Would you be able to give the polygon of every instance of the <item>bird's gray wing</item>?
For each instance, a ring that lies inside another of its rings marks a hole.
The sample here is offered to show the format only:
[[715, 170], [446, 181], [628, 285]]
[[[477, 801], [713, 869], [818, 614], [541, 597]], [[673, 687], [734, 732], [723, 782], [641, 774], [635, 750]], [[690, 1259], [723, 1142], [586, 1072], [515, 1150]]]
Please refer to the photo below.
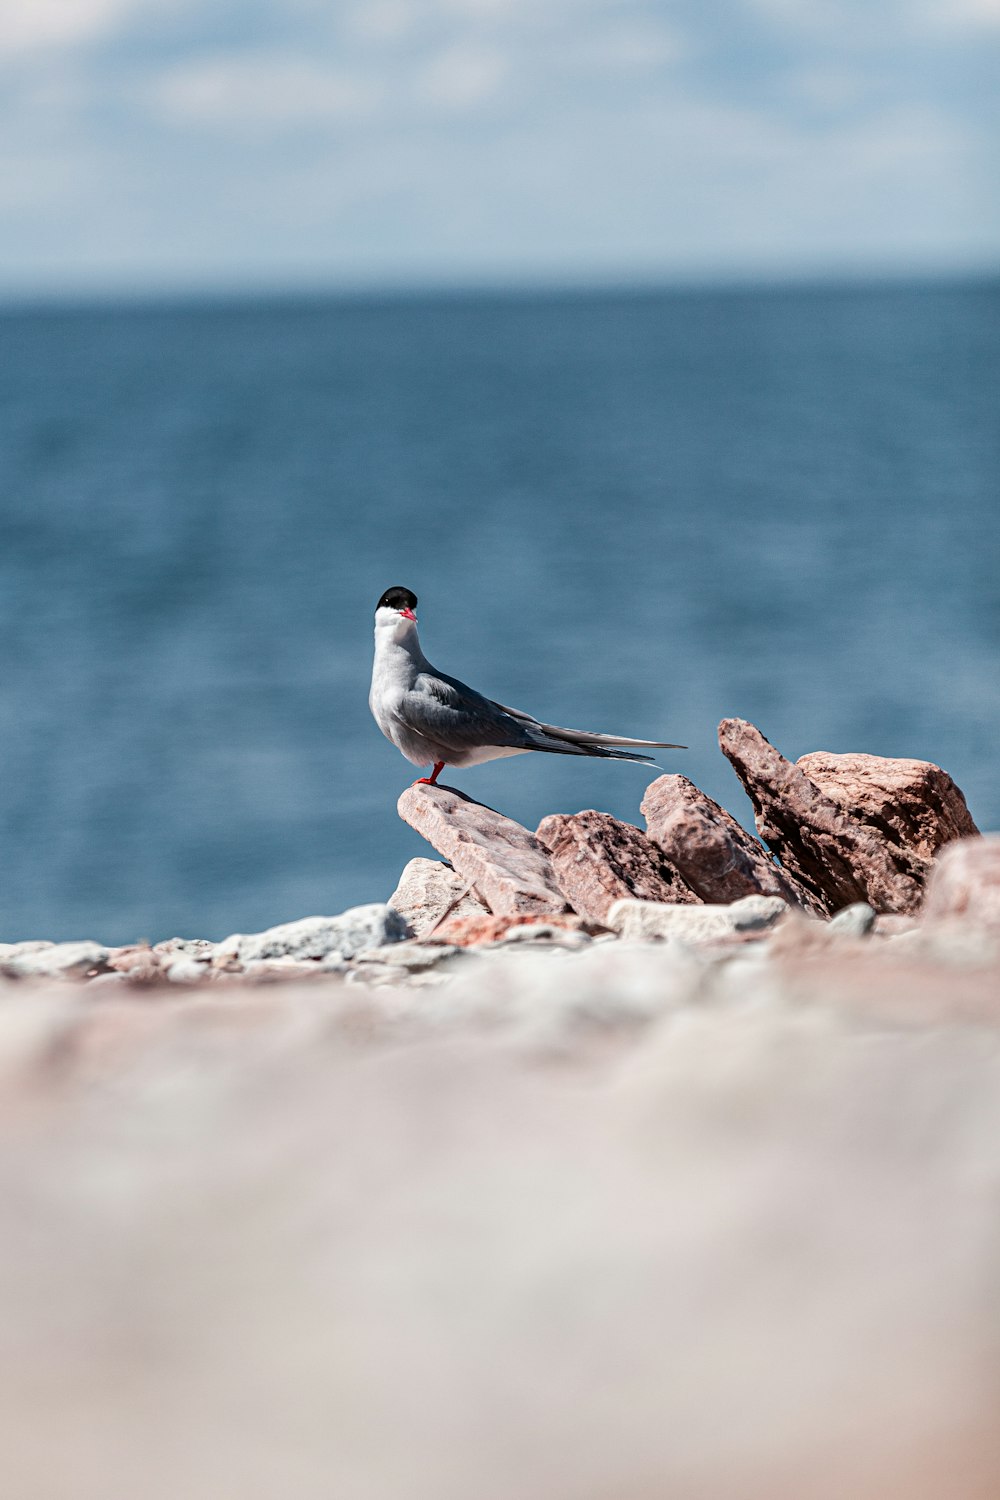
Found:
[[587, 748], [612, 747], [660, 748], [687, 749], [684, 745], [611, 735], [602, 733], [564, 728], [542, 722], [519, 710], [506, 706], [495, 704], [502, 712], [525, 726], [526, 732], [540, 731], [545, 735]]
[[488, 746], [528, 749], [534, 748], [525, 729], [516, 717], [459, 680], [437, 672], [424, 671], [418, 674], [413, 685], [393, 711], [406, 727], [444, 749], [461, 753]]

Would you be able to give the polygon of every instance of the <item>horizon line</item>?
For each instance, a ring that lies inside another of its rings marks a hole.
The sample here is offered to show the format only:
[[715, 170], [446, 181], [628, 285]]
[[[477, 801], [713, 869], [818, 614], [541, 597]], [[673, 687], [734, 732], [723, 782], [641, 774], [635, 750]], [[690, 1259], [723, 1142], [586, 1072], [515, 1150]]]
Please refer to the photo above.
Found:
[[999, 263], [948, 267], [870, 267], [706, 273], [556, 275], [387, 278], [383, 280], [323, 279], [200, 280], [33, 287], [0, 286], [0, 314], [68, 310], [243, 304], [257, 302], [294, 304], [322, 302], [362, 304], [427, 300], [530, 299], [541, 297], [649, 296], [699, 294], [733, 294], [774, 291], [873, 290], [922, 286], [979, 285], [1000, 281]]

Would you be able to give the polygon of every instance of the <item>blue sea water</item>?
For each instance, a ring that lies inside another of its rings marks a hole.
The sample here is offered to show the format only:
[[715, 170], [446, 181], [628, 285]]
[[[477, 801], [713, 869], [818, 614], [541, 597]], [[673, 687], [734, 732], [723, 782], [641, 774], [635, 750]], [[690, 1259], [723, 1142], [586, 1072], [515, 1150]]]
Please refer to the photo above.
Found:
[[[422, 640], [430, 659], [494, 696], [555, 722], [687, 743], [663, 757], [748, 822], [750, 807], [715, 741], [721, 716], [748, 716], [789, 756], [816, 749], [927, 757], [956, 776], [981, 827], [999, 827], [1000, 283], [876, 287], [474, 296], [21, 310], [0, 314], [0, 938], [220, 936], [388, 895], [405, 860], [428, 848], [396, 818], [397, 792], [416, 774], [379, 735], [367, 711], [372, 606], [385, 586], [402, 583], [419, 593]], [[444, 777], [532, 827], [547, 812], [598, 806], [634, 822], [648, 776], [642, 767], [529, 755]]]

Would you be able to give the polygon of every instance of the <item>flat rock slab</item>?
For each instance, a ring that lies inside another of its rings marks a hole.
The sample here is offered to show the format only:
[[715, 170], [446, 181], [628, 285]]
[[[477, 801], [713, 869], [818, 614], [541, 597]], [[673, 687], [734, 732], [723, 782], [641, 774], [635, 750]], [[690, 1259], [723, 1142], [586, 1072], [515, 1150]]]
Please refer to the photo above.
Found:
[[672, 939], [694, 943], [713, 942], [739, 936], [760, 935], [786, 915], [789, 909], [787, 902], [775, 897], [752, 896], [730, 904], [691, 906], [625, 899], [615, 902], [607, 915], [607, 924], [625, 940], [640, 941]]
[[523, 912], [549, 914], [565, 912], [568, 904], [557, 883], [549, 857], [537, 838], [523, 826], [451, 788], [419, 784], [408, 787], [398, 801], [399, 816], [431, 843], [466, 881], [472, 881], [475, 891], [493, 913], [503, 915]]
[[959, 921], [1000, 934], [1000, 833], [954, 841], [942, 850], [931, 871], [922, 917], [926, 923]]
[[683, 775], [670, 774], [659, 777], [649, 786], [641, 805], [649, 837], [683, 878], [684, 882], [706, 903], [728, 903], [753, 894], [778, 897], [791, 904], [817, 911], [824, 909], [815, 894], [781, 871], [760, 845], [728, 813]]
[[947, 772], [930, 762], [904, 758], [889, 758], [857, 753], [841, 754], [813, 752], [799, 758], [796, 764], [825, 794], [858, 821], [867, 824], [918, 859], [929, 863], [944, 844], [979, 833], [962, 793]]
[[404, 917], [416, 937], [420, 938], [432, 931], [445, 916], [469, 916], [486, 914], [489, 908], [468, 888], [469, 882], [449, 865], [440, 861], [418, 857], [409, 861], [402, 873], [396, 889], [389, 898], [389, 905]]
[[557, 883], [574, 910], [593, 921], [603, 922], [611, 906], [620, 899], [633, 898], [647, 901], [696, 904], [701, 901], [661, 852], [640, 830], [599, 811], [588, 810], [572, 815], [552, 815], [542, 820], [537, 831], [539, 840], [548, 849]]
[[914, 912], [920, 905], [925, 864], [908, 851], [890, 843], [868, 824], [853, 817], [825, 792], [798, 766], [785, 759], [754, 725], [739, 719], [728, 719], [719, 724], [719, 746], [733, 765], [754, 806], [757, 830], [788, 872], [830, 912], [864, 900], [877, 912]]

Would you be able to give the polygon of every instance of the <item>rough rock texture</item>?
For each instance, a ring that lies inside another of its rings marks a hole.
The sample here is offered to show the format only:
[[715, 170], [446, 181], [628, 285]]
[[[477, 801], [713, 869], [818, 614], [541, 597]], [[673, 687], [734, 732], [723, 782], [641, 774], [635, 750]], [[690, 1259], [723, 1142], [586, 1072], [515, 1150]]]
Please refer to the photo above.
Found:
[[486, 914], [456, 915], [445, 920], [434, 934], [434, 941], [455, 946], [467, 947], [498, 943], [517, 927], [540, 927], [548, 931], [556, 927], [562, 931], [583, 932], [604, 931], [603, 927], [588, 922], [574, 914], [541, 915], [528, 913], [500, 915]]
[[602, 922], [613, 902], [630, 897], [653, 902], [698, 903], [699, 899], [657, 848], [640, 830], [599, 811], [588, 810], [572, 815], [551, 815], [542, 820], [536, 833], [540, 841], [548, 849], [556, 881], [573, 909], [593, 921]]
[[519, 824], [451, 788], [417, 784], [405, 789], [398, 802], [399, 816], [429, 841], [466, 881], [472, 881], [476, 892], [494, 914], [529, 912], [549, 914], [567, 911], [567, 903], [556, 882], [549, 857], [535, 836]]
[[727, 719], [719, 725], [719, 744], [743, 783], [754, 806], [758, 831], [791, 875], [812, 892], [830, 913], [859, 901], [866, 901], [878, 912], [913, 912], [920, 905], [924, 863], [899, 846], [887, 844], [883, 836], [848, 814], [797, 766], [779, 753], [755, 726], [740, 719]]
[[111, 949], [93, 941], [83, 940], [72, 942], [38, 944], [34, 942], [6, 945], [6, 953], [0, 951], [0, 968], [11, 975], [45, 978], [53, 977], [78, 978], [88, 973], [106, 968]]
[[968, 924], [1000, 934], [1000, 833], [954, 841], [944, 848], [934, 863], [928, 885], [922, 916], [926, 923], [962, 920]]
[[929, 862], [945, 843], [979, 833], [961, 791], [945, 771], [929, 762], [861, 754], [838, 754], [813, 752], [800, 757], [796, 763], [824, 793], [857, 820], [871, 826], [887, 840], [922, 861]]
[[821, 902], [811, 891], [778, 868], [761, 847], [729, 813], [682, 775], [670, 774], [659, 777], [648, 787], [641, 805], [649, 838], [657, 845], [690, 888], [706, 903], [727, 903], [752, 894], [772, 895], [810, 910], [823, 910]]
[[473, 891], [467, 890], [469, 882], [444, 862], [418, 857], [410, 860], [404, 869], [388, 904], [404, 917], [415, 936], [419, 938], [432, 931], [445, 915], [463, 916], [487, 913], [488, 909]]
[[607, 914], [607, 924], [623, 938], [632, 941], [672, 939], [694, 943], [711, 942], [743, 934], [762, 933], [782, 918], [789, 910], [788, 903], [777, 897], [751, 896], [728, 905], [670, 905], [626, 899], [615, 902]]
[[235, 934], [216, 945], [212, 962], [217, 967], [283, 958], [302, 960], [322, 959], [333, 952], [347, 959], [359, 951], [406, 939], [412, 935], [403, 917], [389, 905], [380, 902], [352, 908], [335, 917], [315, 916], [276, 926], [258, 934]]

